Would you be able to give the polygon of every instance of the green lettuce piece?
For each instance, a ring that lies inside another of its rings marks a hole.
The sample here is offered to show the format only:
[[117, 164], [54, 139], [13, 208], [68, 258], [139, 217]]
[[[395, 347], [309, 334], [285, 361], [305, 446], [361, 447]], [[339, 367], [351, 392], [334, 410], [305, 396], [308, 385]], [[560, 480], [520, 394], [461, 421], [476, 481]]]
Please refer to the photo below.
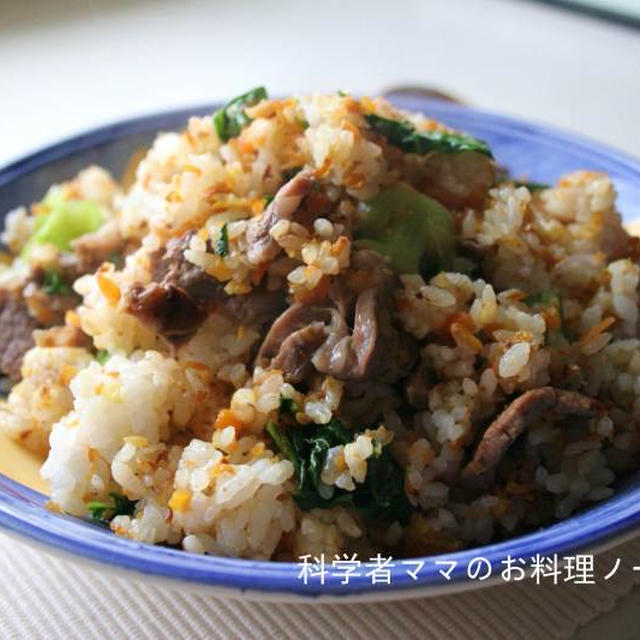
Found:
[[356, 228], [356, 237], [360, 246], [374, 250], [388, 257], [393, 270], [400, 274], [419, 273], [425, 268], [429, 270], [444, 270], [452, 268], [455, 257], [456, 243], [455, 223], [449, 211], [437, 201], [419, 192], [404, 182], [381, 191], [365, 204], [365, 216]]
[[62, 251], [69, 251], [71, 247], [71, 242], [76, 238], [96, 230], [105, 222], [105, 216], [101, 204], [95, 201], [87, 200], [65, 200], [58, 188], [52, 188], [42, 202], [48, 210], [42, 213], [37, 214], [35, 218], [34, 230], [22, 249], [20, 256], [24, 259], [28, 259], [35, 245], [52, 244]]

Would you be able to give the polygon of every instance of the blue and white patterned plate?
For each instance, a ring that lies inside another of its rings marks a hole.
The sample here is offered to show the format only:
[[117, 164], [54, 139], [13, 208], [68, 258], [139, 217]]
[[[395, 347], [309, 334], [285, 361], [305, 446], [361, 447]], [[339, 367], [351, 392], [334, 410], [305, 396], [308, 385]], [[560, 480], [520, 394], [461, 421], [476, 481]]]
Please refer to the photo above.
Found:
[[[502, 569], [501, 561], [509, 556], [526, 559], [536, 555], [568, 554], [610, 546], [632, 536], [640, 526], [640, 478], [629, 480], [612, 498], [565, 521], [527, 535], [496, 544], [440, 556], [417, 559], [410, 565], [395, 561], [389, 581], [373, 583], [370, 575], [353, 576], [346, 582], [336, 575], [309, 578], [305, 584], [298, 564], [261, 562], [190, 554], [177, 550], [142, 544], [114, 536], [107, 530], [79, 519], [52, 513], [45, 508], [46, 497], [0, 473], [0, 527], [44, 548], [99, 565], [102, 570], [123, 570], [136, 579], [171, 581], [177, 587], [259, 599], [352, 599], [369, 600], [439, 594], [488, 584], [468, 579], [468, 562], [480, 556], [492, 564], [494, 574]], [[398, 97], [393, 100], [401, 108], [421, 112], [488, 141], [499, 162], [510, 169], [513, 175], [541, 182], [553, 182], [561, 174], [578, 168], [609, 172], [619, 194], [619, 207], [626, 221], [640, 218], [640, 161], [599, 144], [549, 128], [438, 101], [412, 97]], [[148, 116], [104, 127], [38, 151], [0, 170], [0, 212], [40, 199], [51, 183], [68, 178], [90, 163], [99, 163], [120, 176], [132, 152], [149, 144], [156, 131], [182, 128], [190, 114], [211, 112], [215, 107], [209, 106]], [[448, 581], [440, 572], [443, 560], [456, 563]]]

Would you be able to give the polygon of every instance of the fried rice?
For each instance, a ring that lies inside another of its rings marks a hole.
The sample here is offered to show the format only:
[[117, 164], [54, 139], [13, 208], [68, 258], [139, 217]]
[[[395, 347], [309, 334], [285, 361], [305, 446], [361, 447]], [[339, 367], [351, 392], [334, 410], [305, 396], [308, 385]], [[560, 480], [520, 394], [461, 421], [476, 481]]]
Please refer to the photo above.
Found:
[[2, 239], [9, 252], [0, 271], [0, 367], [13, 386], [0, 409], [0, 428], [46, 458], [41, 474], [50, 484], [53, 508], [106, 523], [115, 534], [143, 542], [178, 546], [189, 552], [287, 561], [303, 554], [386, 553], [407, 556], [450, 551], [516, 535], [552, 523], [613, 494], [617, 479], [637, 468], [640, 416], [639, 243], [623, 229], [610, 177], [584, 169], [560, 177], [554, 186], [522, 182], [500, 166], [486, 144], [419, 114], [403, 113], [384, 101], [339, 94], [270, 99], [259, 88], [237, 98], [211, 116], [191, 117], [184, 131], [159, 134], [127, 184], [120, 184], [104, 169], [93, 166], [51, 189], [40, 202], [8, 213]]

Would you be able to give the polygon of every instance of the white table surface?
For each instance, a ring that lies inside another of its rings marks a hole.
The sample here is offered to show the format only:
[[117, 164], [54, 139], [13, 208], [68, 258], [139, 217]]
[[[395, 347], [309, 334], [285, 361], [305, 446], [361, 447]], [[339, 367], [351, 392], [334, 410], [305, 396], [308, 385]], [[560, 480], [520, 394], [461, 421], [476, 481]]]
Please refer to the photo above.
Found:
[[[74, 133], [124, 117], [226, 98], [254, 85], [265, 84], [273, 94], [343, 89], [373, 95], [395, 84], [422, 84], [444, 89], [481, 108], [532, 119], [575, 131], [640, 156], [640, 32], [520, 0], [437, 0], [401, 2], [331, 0], [298, 2], [163, 0], [0, 0], [0, 165], [41, 146]], [[634, 637], [640, 596], [634, 591], [620, 600], [612, 613], [595, 617], [580, 633], [583, 638]], [[9, 637], [41, 637], [28, 625], [29, 615], [7, 590], [0, 593], [0, 612], [15, 622]], [[86, 637], [86, 620], [82, 616], [50, 629], [47, 638]], [[36, 554], [21, 565], [25, 599], [42, 577], [28, 573], [48, 564]], [[88, 595], [75, 591], [66, 594], [67, 604], [77, 612]], [[4, 536], [0, 540], [0, 557], [12, 557]], [[122, 624], [113, 626], [111, 637], [127, 637]], [[51, 603], [43, 603], [45, 619]]]
[[640, 32], [523, 0], [432, 0], [355, 2], [347, 0], [220, 0], [209, 2], [198, 0], [0, 0], [0, 163], [69, 134], [127, 116], [177, 106], [189, 106], [231, 96], [262, 83], [273, 93], [344, 89], [372, 95], [394, 84], [428, 84], [453, 92], [476, 106], [562, 126], [640, 156]]

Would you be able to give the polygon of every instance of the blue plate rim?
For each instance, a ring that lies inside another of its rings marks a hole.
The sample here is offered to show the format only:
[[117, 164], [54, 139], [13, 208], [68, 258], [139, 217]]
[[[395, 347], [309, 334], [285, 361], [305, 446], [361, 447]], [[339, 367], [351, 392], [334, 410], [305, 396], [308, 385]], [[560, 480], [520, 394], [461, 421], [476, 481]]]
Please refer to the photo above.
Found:
[[[315, 597], [408, 592], [417, 589], [433, 591], [442, 586], [468, 585], [467, 564], [480, 556], [490, 562], [495, 572], [499, 572], [503, 560], [510, 556], [527, 560], [536, 555], [562, 554], [605, 545], [640, 527], [640, 489], [626, 489], [606, 501], [564, 521], [536, 531], [501, 542], [456, 552], [406, 560], [425, 563], [415, 580], [407, 572], [408, 566], [396, 561], [390, 584], [371, 584], [371, 578], [363, 575], [355, 577], [344, 585], [338, 577], [327, 575], [324, 584], [311, 580], [306, 585], [300, 577], [300, 566], [296, 563], [281, 563], [189, 554], [179, 550], [140, 543], [114, 536], [111, 532], [80, 519], [51, 512], [45, 506], [47, 498], [0, 473], [0, 526], [45, 545], [92, 560], [141, 573], [240, 592], [263, 592]], [[640, 161], [625, 153], [578, 135], [543, 125], [440, 101], [400, 96], [392, 101], [404, 109], [425, 112], [437, 118], [446, 120], [446, 114], [464, 113], [466, 117], [475, 117], [485, 125], [526, 138], [541, 136], [560, 145], [570, 145], [604, 159], [621, 173], [640, 183]], [[202, 105], [194, 107], [170, 110], [111, 123], [74, 136], [25, 155], [0, 169], [0, 189], [12, 181], [62, 157], [127, 136], [162, 129], [181, 119], [214, 110], [217, 105]], [[439, 572], [444, 561], [457, 562], [447, 582]]]

